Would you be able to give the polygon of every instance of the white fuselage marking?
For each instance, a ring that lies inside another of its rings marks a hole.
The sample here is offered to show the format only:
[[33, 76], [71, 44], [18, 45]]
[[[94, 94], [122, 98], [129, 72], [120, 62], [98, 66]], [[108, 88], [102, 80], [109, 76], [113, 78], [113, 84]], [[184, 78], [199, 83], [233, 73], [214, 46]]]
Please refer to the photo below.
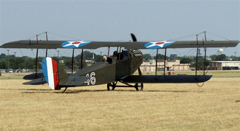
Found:
[[55, 89], [54, 84], [53, 71], [52, 59], [50, 58], [46, 58], [47, 62], [47, 67], [48, 81], [50, 87], [54, 90]]

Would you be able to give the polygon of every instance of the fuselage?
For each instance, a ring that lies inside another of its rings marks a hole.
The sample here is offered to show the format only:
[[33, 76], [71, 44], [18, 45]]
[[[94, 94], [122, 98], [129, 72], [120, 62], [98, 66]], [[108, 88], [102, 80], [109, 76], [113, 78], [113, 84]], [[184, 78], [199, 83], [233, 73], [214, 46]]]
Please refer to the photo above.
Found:
[[100, 62], [98, 62], [89, 67], [82, 69], [84, 70], [80, 70], [75, 74], [74, 74], [69, 77], [77, 77], [75, 76], [82, 77], [89, 77], [89, 78], [85, 83], [78, 86], [80, 86], [93, 85], [111, 83], [112, 82], [119, 81], [122, 77], [133, 74], [139, 67], [142, 64], [143, 60], [143, 56], [141, 51], [137, 50], [130, 50], [126, 51], [122, 51], [121, 53], [117, 53], [115, 52], [113, 56], [107, 57], [107, 59], [103, 60]]

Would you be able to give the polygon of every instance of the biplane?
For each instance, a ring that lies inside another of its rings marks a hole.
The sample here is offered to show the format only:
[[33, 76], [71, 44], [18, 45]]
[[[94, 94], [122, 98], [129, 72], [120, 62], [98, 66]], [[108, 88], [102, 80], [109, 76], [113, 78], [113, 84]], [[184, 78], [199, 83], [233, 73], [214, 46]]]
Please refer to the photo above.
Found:
[[[0, 48], [23, 48], [38, 49], [46, 49], [46, 58], [43, 59], [42, 64], [43, 73], [38, 73], [36, 68], [36, 73], [25, 76], [24, 79], [32, 80], [23, 84], [37, 85], [46, 83], [54, 90], [60, 90], [61, 88], [65, 88], [64, 93], [68, 87], [75, 87], [92, 85], [107, 84], [107, 90], [113, 90], [117, 87], [133, 87], [137, 90], [143, 90], [143, 83], [201, 83], [207, 81], [213, 76], [204, 74], [202, 75], [197, 75], [197, 63], [195, 70], [195, 75], [165, 75], [165, 69], [163, 75], [157, 75], [157, 56], [156, 59], [156, 68], [155, 75], [142, 75], [140, 67], [143, 61], [143, 55], [140, 49], [157, 49], [156, 57], [159, 49], [164, 49], [165, 51], [164, 70], [166, 66], [166, 52], [168, 48], [198, 48], [204, 48], [205, 52], [204, 61], [206, 60], [206, 48], [223, 47], [235, 47], [240, 41], [203, 41], [199, 42], [198, 40], [194, 41], [146, 41], [138, 42], [134, 34], [131, 34], [132, 42], [120, 42], [98, 41], [71, 41], [49, 40], [44, 41], [34, 40], [23, 40], [11, 42], [2, 45]], [[50, 57], [47, 57], [47, 49], [55, 49], [58, 48], [73, 49], [73, 55], [74, 53], [74, 49], [82, 49], [81, 60], [81, 69], [75, 73], [69, 74], [63, 69], [62, 69], [54, 59]], [[96, 49], [102, 47], [108, 47], [108, 55], [103, 57], [103, 60], [89, 67], [83, 68], [83, 49]], [[110, 56], [110, 47], [117, 47], [117, 50]], [[132, 74], [138, 70], [139, 75], [134, 75]], [[196, 53], [196, 64], [197, 62], [198, 53]], [[118, 82], [125, 84], [123, 85], [117, 85]], [[36, 63], [37, 61], [37, 55], [36, 56]], [[205, 71], [205, 64], [204, 69]]]

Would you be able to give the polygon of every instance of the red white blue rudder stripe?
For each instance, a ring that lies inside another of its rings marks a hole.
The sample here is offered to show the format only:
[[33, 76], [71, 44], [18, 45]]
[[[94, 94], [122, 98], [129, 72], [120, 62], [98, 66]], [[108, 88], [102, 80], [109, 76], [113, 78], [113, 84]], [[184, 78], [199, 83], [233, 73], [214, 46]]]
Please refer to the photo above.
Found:
[[42, 68], [44, 77], [46, 81], [50, 87], [51, 88], [54, 90], [58, 90], [60, 89], [59, 86], [59, 81], [58, 66], [56, 61], [49, 57], [47, 57], [43, 59], [42, 64]]

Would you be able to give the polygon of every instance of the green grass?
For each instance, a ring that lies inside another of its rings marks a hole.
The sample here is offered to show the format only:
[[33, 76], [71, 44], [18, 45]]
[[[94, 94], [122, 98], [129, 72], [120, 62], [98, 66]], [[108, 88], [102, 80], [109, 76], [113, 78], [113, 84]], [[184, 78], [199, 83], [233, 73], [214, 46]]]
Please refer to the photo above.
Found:
[[10, 74], [2, 74], [2, 76], [0, 76], [0, 80], [3, 79], [23, 79], [23, 75], [14, 74], [8, 75]]
[[240, 129], [239, 120], [240, 116], [239, 112], [240, 106], [240, 91], [240, 78], [213, 78], [205, 83], [203, 87], [199, 87], [195, 84], [144, 84], [144, 91], [136, 91], [132, 88], [116, 88], [115, 91], [107, 91], [106, 85], [92, 86], [88, 86], [80, 88], [69, 88], [64, 94], [59, 91], [54, 91], [46, 85], [39, 85], [35, 86], [29, 85], [21, 85], [26, 80], [16, 79], [0, 79], [0, 131], [11, 130], [22, 130], [26, 131], [39, 130], [58, 130], [105, 131], [119, 130], [122, 131], [150, 131], [167, 130], [171, 131], [175, 130], [186, 131], [184, 130], [198, 131], [209, 130], [213, 131], [226, 130], [236, 131]]

